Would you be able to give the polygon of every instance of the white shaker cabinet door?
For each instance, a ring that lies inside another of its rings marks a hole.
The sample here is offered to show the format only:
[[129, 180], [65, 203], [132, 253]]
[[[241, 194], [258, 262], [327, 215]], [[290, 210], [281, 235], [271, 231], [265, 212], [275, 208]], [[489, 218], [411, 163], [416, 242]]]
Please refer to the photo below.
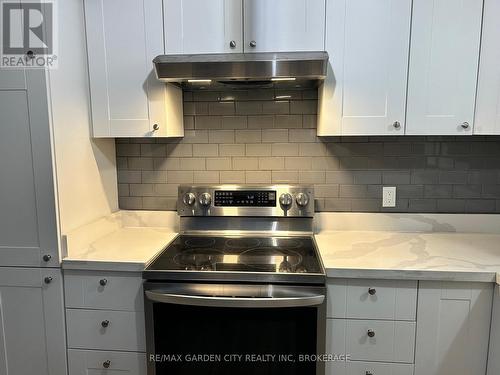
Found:
[[330, 57], [330, 66], [326, 80], [319, 90], [319, 107], [318, 136], [344, 135], [403, 135], [405, 131], [405, 114], [407, 79], [408, 57], [410, 34], [411, 0], [327, 0], [326, 33], [326, 48]]
[[166, 137], [183, 136], [182, 113], [182, 93], [180, 89], [157, 81], [152, 61], [156, 56], [164, 53], [162, 5], [162, 0], [85, 0], [85, 12], [93, 129], [93, 137]]
[[415, 375], [477, 375], [486, 373], [491, 315], [493, 285], [488, 283], [438, 282], [422, 281], [419, 283], [418, 302], [416, 348], [415, 359]]
[[244, 24], [245, 52], [277, 52], [300, 51], [323, 51], [325, 35], [325, 0], [244, 0]]
[[483, 0], [414, 0], [413, 5], [411, 44], [409, 68], [408, 99], [406, 134], [413, 135], [471, 135], [473, 131], [475, 102], [483, 4]]
[[46, 266], [54, 267], [59, 265], [58, 254], [57, 229], [50, 134], [45, 78], [43, 70], [9, 70], [0, 70], [0, 266], [29, 266], [33, 267]]
[[0, 375], [63, 375], [67, 374], [62, 278], [61, 271], [57, 269], [11, 268], [6, 267], [0, 269]]
[[190, 54], [243, 52], [242, 0], [164, 0], [164, 14], [165, 48], [166, 54]]
[[124, 352], [116, 351], [77, 350], [73, 349], [68, 349], [69, 375], [146, 375], [147, 362], [145, 353]]
[[488, 365], [487, 375], [495, 375], [500, 374], [500, 355], [499, 357], [500, 349], [500, 286], [496, 285], [494, 291], [494, 295], [491, 326], [489, 350]]
[[474, 127], [474, 133], [487, 135], [492, 134], [500, 134], [500, 27], [500, 0], [485, 0], [480, 60], [475, 124]]

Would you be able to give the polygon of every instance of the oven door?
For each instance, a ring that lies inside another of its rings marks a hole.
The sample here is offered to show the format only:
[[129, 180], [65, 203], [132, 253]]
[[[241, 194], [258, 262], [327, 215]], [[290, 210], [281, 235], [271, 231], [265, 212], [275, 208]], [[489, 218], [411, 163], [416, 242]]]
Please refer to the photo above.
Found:
[[235, 375], [282, 375], [324, 375], [324, 363], [315, 361], [314, 355], [324, 353], [325, 348], [326, 312], [326, 292], [324, 287], [311, 286], [259, 285], [237, 284], [159, 283], [145, 282], [145, 300], [148, 368], [148, 375]]

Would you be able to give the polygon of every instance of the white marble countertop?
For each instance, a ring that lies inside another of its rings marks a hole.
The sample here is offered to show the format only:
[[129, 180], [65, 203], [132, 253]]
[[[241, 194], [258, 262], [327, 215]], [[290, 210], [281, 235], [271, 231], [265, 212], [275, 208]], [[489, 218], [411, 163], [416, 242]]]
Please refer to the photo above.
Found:
[[325, 269], [328, 277], [355, 278], [369, 278], [464, 281], [491, 282], [500, 282], [500, 234], [468, 233], [412, 233], [381, 231], [322, 231], [315, 236]]
[[[357, 214], [321, 214], [316, 217], [316, 241], [328, 277], [471, 281], [500, 283], [500, 215], [475, 215], [472, 220], [470, 215]], [[139, 272], [178, 235], [178, 219], [175, 212], [121, 211], [103, 218], [64, 235], [66, 255], [61, 263], [64, 269], [78, 269]], [[460, 233], [467, 229], [473, 233]]]
[[65, 235], [66, 255], [62, 261], [62, 268], [67, 269], [141, 272], [149, 262], [171, 242], [177, 235], [176, 219], [171, 214], [121, 211], [109, 216], [99, 219]]

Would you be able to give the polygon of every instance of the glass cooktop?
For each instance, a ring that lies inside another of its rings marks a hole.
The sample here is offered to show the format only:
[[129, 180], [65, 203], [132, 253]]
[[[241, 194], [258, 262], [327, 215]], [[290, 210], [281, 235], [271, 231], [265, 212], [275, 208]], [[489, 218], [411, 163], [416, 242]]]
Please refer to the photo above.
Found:
[[193, 271], [206, 273], [222, 271], [256, 273], [303, 274], [319, 274], [323, 273], [314, 242], [311, 237], [240, 237], [222, 236], [218, 237], [204, 236], [180, 235], [147, 267], [145, 271]]

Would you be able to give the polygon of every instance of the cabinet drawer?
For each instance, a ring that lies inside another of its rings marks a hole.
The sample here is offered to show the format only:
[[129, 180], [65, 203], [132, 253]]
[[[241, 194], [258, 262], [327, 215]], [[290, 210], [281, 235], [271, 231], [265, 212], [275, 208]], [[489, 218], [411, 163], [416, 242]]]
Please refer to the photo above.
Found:
[[68, 349], [69, 375], [97, 374], [108, 375], [116, 374], [123, 375], [146, 375], [146, 355], [143, 353], [132, 353], [100, 351], [78, 350]]
[[413, 365], [409, 364], [389, 363], [375, 362], [350, 361], [350, 362], [337, 363], [327, 364], [327, 368], [326, 375], [365, 375], [369, 374], [374, 375], [413, 375], [414, 367]]
[[101, 272], [93, 272], [65, 271], [64, 275], [65, 285], [65, 295], [66, 307], [73, 308], [103, 309], [129, 311], [143, 311], [143, 299], [142, 278], [139, 273]]
[[68, 347], [78, 349], [95, 349], [112, 350], [135, 351], [145, 351], [145, 333], [144, 312], [133, 312], [94, 310], [66, 309]]
[[416, 316], [417, 290], [417, 281], [373, 280], [341, 279], [330, 279], [327, 286], [328, 296], [327, 317], [334, 318], [369, 319], [390, 320], [403, 320], [414, 321]]
[[[329, 352], [337, 354], [345, 354], [349, 356], [351, 360], [408, 363], [414, 363], [415, 327], [415, 322], [368, 320], [327, 319], [327, 341]], [[370, 337], [369, 332], [373, 333], [373, 337]]]

